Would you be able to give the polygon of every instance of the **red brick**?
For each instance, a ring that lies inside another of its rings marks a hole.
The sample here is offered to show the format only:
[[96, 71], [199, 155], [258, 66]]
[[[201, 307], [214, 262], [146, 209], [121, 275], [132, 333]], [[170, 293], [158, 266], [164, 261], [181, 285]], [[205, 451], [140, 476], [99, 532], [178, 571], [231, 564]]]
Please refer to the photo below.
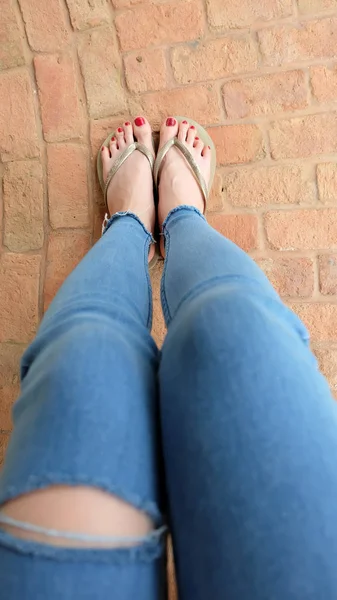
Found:
[[284, 297], [307, 297], [312, 295], [314, 287], [313, 261], [308, 258], [298, 258], [278, 257], [276, 258], [271, 258], [257, 259], [257, 263], [267, 276], [278, 293]]
[[181, 0], [175, 2], [165, 3], [158, 5], [152, 4], [143, 4], [122, 12], [116, 16], [115, 22], [120, 41], [122, 51], [148, 47], [149, 41], [154, 45], [163, 44], [168, 44], [190, 40], [194, 40], [202, 35], [204, 28], [202, 7], [200, 1]]
[[331, 10], [336, 9], [336, 0], [298, 0], [298, 4], [300, 13], [307, 14], [319, 13], [327, 10]]
[[0, 433], [0, 468], [1, 468], [4, 462], [6, 450], [9, 442], [9, 434], [7, 433]]
[[211, 86], [201, 86], [196, 86], [167, 90], [160, 92], [154, 92], [146, 94], [138, 99], [134, 99], [130, 101], [130, 109], [133, 114], [145, 114], [156, 129], [162, 121], [169, 115], [182, 115], [194, 119], [203, 125], [208, 125], [217, 123], [221, 120], [220, 105], [220, 101], [217, 91]]
[[322, 294], [327, 295], [337, 295], [337, 255], [327, 254], [329, 255], [323, 255], [319, 257], [319, 276], [320, 290]]
[[294, 158], [305, 157], [336, 152], [337, 150], [337, 113], [326, 113], [306, 116], [287, 120], [283, 120], [272, 123], [269, 131], [272, 156], [275, 160], [285, 158]]
[[312, 303], [302, 304], [293, 303], [291, 307], [305, 324], [310, 333], [312, 341], [316, 342], [325, 342], [323, 341], [337, 342], [337, 304]]
[[16, 344], [0, 344], [0, 429], [7, 431], [11, 431], [12, 427], [11, 410], [14, 402], [18, 397], [20, 388], [19, 375], [20, 360], [24, 350], [25, 346]]
[[167, 68], [164, 49], [160, 48], [140, 51], [139, 52], [126, 55], [124, 58], [125, 76], [129, 90], [136, 93], [150, 91], [159, 90], [166, 87], [167, 72]]
[[319, 194], [319, 198], [321, 202], [326, 203], [332, 203], [336, 204], [337, 200], [337, 163], [323, 163], [318, 165], [317, 166], [317, 179]]
[[88, 170], [88, 157], [86, 149], [81, 146], [69, 144], [48, 145], [48, 189], [49, 211], [50, 223], [53, 228], [58, 228], [67, 227], [74, 228], [85, 227], [89, 225], [89, 207], [88, 184], [87, 178]]
[[222, 0], [207, 0], [208, 18], [211, 27], [222, 30], [235, 29], [242, 27], [247, 27], [259, 21], [264, 22], [273, 19], [277, 19], [292, 15], [292, 4], [291, 0], [262, 0], [258, 2], [255, 0], [242, 0], [239, 2], [235, 0], [226, 1]]
[[175, 78], [178, 82], [183, 84], [221, 78], [234, 74], [242, 72], [247, 72], [256, 70], [258, 62], [257, 51], [253, 42], [249, 35], [245, 35], [237, 38], [230, 37], [190, 44], [173, 48], [171, 55], [171, 60]]
[[336, 64], [331, 67], [319, 66], [310, 68], [312, 93], [318, 102], [326, 102], [335, 101], [337, 97], [337, 66]]
[[253, 161], [262, 159], [264, 156], [264, 150], [262, 133], [257, 126], [249, 124], [247, 125], [230, 125], [219, 127], [210, 128], [208, 131], [212, 138], [217, 148], [217, 163], [223, 165], [241, 163], [247, 163]]
[[0, 73], [0, 152], [2, 161], [9, 161], [18, 159], [35, 157], [39, 155], [39, 148], [35, 118], [35, 114], [33, 100], [33, 91], [30, 79], [26, 70], [25, 69], [17, 71], [11, 71]]
[[327, 379], [333, 392], [337, 392], [337, 348], [333, 347], [327, 347], [318, 345], [314, 345], [313, 350], [315, 354], [318, 361], [319, 367], [322, 373]]
[[218, 212], [222, 211], [224, 207], [223, 186], [222, 175], [218, 172], [216, 172], [213, 183], [211, 191], [207, 203], [207, 212]]
[[119, 113], [126, 109], [126, 99], [121, 80], [121, 64], [117, 45], [113, 31], [109, 29], [98, 29], [89, 32], [81, 36], [79, 43], [78, 48], [82, 71], [84, 78], [87, 98], [90, 116], [97, 118]]
[[256, 116], [285, 111], [291, 111], [302, 108], [305, 108], [308, 104], [307, 92], [304, 73], [301, 71], [293, 71], [284, 73], [274, 74], [228, 82], [223, 87], [223, 94], [227, 116], [234, 119], [250, 116]]
[[35, 57], [34, 61], [40, 100], [42, 119], [44, 137], [48, 142], [59, 141], [71, 138], [83, 137], [86, 127], [84, 115], [84, 103], [81, 92], [77, 82], [74, 62], [70, 56], [45, 56], [41, 55]]
[[114, 8], [118, 9], [127, 8], [131, 7], [137, 4], [142, 4], [146, 3], [149, 4], [153, 1], [151, 0], [112, 0], [112, 4]]
[[24, 20], [29, 43], [33, 50], [47, 52], [59, 51], [62, 46], [68, 42], [69, 36], [67, 29], [65, 14], [62, 0], [34, 0], [34, 3], [30, 0], [20, 0], [20, 6]]
[[337, 29], [337, 18], [329, 18], [321, 20], [305, 22], [297, 27], [293, 27], [286, 25], [272, 29], [262, 29], [259, 33], [260, 47], [264, 62], [269, 65], [278, 65], [305, 60], [320, 58], [320, 59], [337, 57], [337, 47], [336, 43]]
[[224, 176], [223, 183], [226, 193], [227, 199], [232, 205], [237, 206], [256, 207], [277, 204], [294, 204], [311, 203], [315, 202], [316, 196], [315, 182], [313, 176], [304, 167], [294, 166], [283, 166], [262, 167], [251, 169], [238, 169]]
[[159, 260], [153, 269], [150, 270], [151, 281], [153, 297], [153, 303], [154, 311], [153, 316], [152, 329], [151, 333], [158, 347], [162, 347], [165, 338], [166, 330], [163, 314], [161, 308], [160, 293], [160, 289], [161, 281], [163, 270], [163, 261]]
[[337, 209], [309, 210], [283, 211], [271, 211], [265, 214], [265, 224], [268, 242], [272, 248], [283, 250], [326, 249], [332, 249], [337, 248]]
[[36, 330], [38, 323], [38, 302], [39, 286], [40, 264], [40, 256], [23, 254], [4, 253], [0, 255], [0, 342], [20, 342], [24, 343], [31, 340]]
[[107, 0], [66, 0], [72, 25], [75, 30], [83, 30], [92, 27], [96, 27], [104, 23], [109, 22], [110, 14]]
[[43, 175], [40, 163], [33, 161], [21, 161], [8, 163], [5, 168], [3, 184], [4, 196], [4, 243], [11, 251], [22, 252], [29, 250], [38, 249], [42, 247], [44, 237], [43, 224]]
[[0, 70], [9, 68], [19, 66], [25, 63], [24, 53], [21, 33], [17, 21], [13, 0], [7, 0], [7, 2], [2, 3], [1, 9], [0, 32], [0, 38], [1, 42], [0, 49]]
[[258, 246], [258, 225], [256, 215], [244, 214], [219, 214], [213, 213], [208, 216], [208, 223], [220, 233], [231, 240], [247, 252], [256, 249]]
[[90, 235], [87, 231], [80, 231], [58, 232], [52, 232], [49, 237], [46, 272], [44, 293], [45, 295], [45, 310], [47, 309], [51, 301], [66, 278], [77, 265], [90, 248]]

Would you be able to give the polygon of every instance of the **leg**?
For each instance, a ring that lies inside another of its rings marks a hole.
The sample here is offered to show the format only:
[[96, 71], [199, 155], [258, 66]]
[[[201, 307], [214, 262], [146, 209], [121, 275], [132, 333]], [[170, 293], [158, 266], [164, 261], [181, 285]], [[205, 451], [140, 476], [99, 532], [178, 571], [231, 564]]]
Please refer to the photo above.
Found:
[[[171, 212], [164, 226], [166, 257], [165, 272], [162, 283], [162, 301], [168, 327], [168, 333], [163, 349], [159, 376], [163, 445], [180, 598], [247, 600], [335, 599], [337, 589], [337, 575], [334, 558], [337, 550], [337, 532], [335, 514], [337, 435], [337, 410], [326, 382], [317, 369], [315, 360], [308, 347], [307, 333], [298, 318], [283, 305], [264, 275], [247, 255], [212, 229], [194, 207], [190, 206]], [[165, 193], [166, 178], [159, 193]]]
[[[0, 586], [7, 600], [41, 598], [104, 598], [112, 595], [119, 600], [158, 598], [162, 592], [164, 567], [161, 507], [162, 503], [158, 459], [156, 388], [157, 351], [148, 331], [151, 325], [151, 292], [147, 265], [151, 236], [136, 214], [122, 212], [114, 216], [107, 231], [64, 284], [45, 316], [36, 338], [22, 359], [22, 393], [14, 409], [14, 429], [0, 483], [1, 524], [0, 543]], [[151, 180], [151, 170], [136, 152], [122, 168], [127, 179], [131, 158], [143, 161], [138, 171]], [[129, 194], [130, 209], [140, 213], [143, 207], [133, 204]], [[118, 199], [118, 188], [113, 181], [114, 204]], [[142, 200], [147, 206], [151, 197]]]

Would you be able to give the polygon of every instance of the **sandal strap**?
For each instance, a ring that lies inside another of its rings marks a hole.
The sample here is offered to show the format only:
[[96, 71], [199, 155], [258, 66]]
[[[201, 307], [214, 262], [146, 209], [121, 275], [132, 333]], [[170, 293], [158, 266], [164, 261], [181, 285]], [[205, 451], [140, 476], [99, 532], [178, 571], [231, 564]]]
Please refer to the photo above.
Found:
[[162, 163], [167, 153], [172, 146], [176, 146], [181, 152], [189, 165], [196, 180], [202, 192], [205, 204], [206, 205], [209, 193], [208, 187], [199, 167], [189, 149], [176, 137], [174, 137], [167, 142], [158, 152], [157, 157], [155, 161], [154, 168], [154, 178], [155, 186], [158, 187], [159, 179], [159, 174]]
[[115, 161], [112, 166], [107, 176], [104, 188], [104, 198], [107, 210], [108, 210], [107, 195], [108, 189], [112, 179], [122, 165], [133, 152], [137, 150], [144, 154], [148, 160], [150, 164], [152, 171], [154, 166], [154, 158], [150, 150], [145, 146], [137, 142], [133, 142], [133, 143], [129, 145]]

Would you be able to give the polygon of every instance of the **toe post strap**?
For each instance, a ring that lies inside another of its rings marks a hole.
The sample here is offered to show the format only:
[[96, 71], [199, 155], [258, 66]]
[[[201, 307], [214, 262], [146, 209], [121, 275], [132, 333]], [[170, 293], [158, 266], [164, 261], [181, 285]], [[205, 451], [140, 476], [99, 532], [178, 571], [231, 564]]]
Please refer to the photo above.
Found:
[[164, 159], [169, 150], [174, 146], [178, 148], [186, 160], [200, 188], [204, 198], [205, 206], [207, 202], [209, 191], [207, 184], [192, 154], [186, 146], [176, 137], [174, 137], [167, 141], [165, 145], [158, 151], [157, 157], [154, 164], [154, 183], [157, 188], [159, 184], [159, 180], [160, 170]]
[[144, 154], [148, 160], [150, 164], [152, 170], [153, 170], [155, 161], [153, 156], [150, 150], [144, 145], [137, 142], [134, 142], [128, 146], [122, 153], [114, 162], [108, 174], [105, 182], [104, 187], [103, 193], [107, 211], [108, 211], [107, 196], [109, 186], [114, 176], [122, 165], [133, 152], [137, 150]]

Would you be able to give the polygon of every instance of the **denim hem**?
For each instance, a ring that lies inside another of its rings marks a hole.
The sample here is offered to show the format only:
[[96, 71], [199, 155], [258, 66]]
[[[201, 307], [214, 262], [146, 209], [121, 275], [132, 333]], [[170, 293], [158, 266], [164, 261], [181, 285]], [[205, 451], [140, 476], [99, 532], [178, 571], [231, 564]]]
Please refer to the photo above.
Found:
[[109, 219], [106, 225], [103, 230], [102, 235], [104, 235], [111, 226], [113, 222], [119, 218], [124, 217], [130, 217], [137, 221], [142, 227], [147, 236], [149, 236], [151, 243], [156, 243], [151, 233], [148, 231], [143, 223], [137, 215], [129, 211], [121, 211], [112, 215]]
[[195, 207], [191, 205], [181, 205], [179, 206], [174, 208], [169, 212], [162, 225], [163, 235], [164, 233], [165, 236], [166, 232], [167, 225], [172, 215], [183, 210], [185, 210], [196, 213], [197, 214], [206, 221], [206, 219], [204, 215]]

